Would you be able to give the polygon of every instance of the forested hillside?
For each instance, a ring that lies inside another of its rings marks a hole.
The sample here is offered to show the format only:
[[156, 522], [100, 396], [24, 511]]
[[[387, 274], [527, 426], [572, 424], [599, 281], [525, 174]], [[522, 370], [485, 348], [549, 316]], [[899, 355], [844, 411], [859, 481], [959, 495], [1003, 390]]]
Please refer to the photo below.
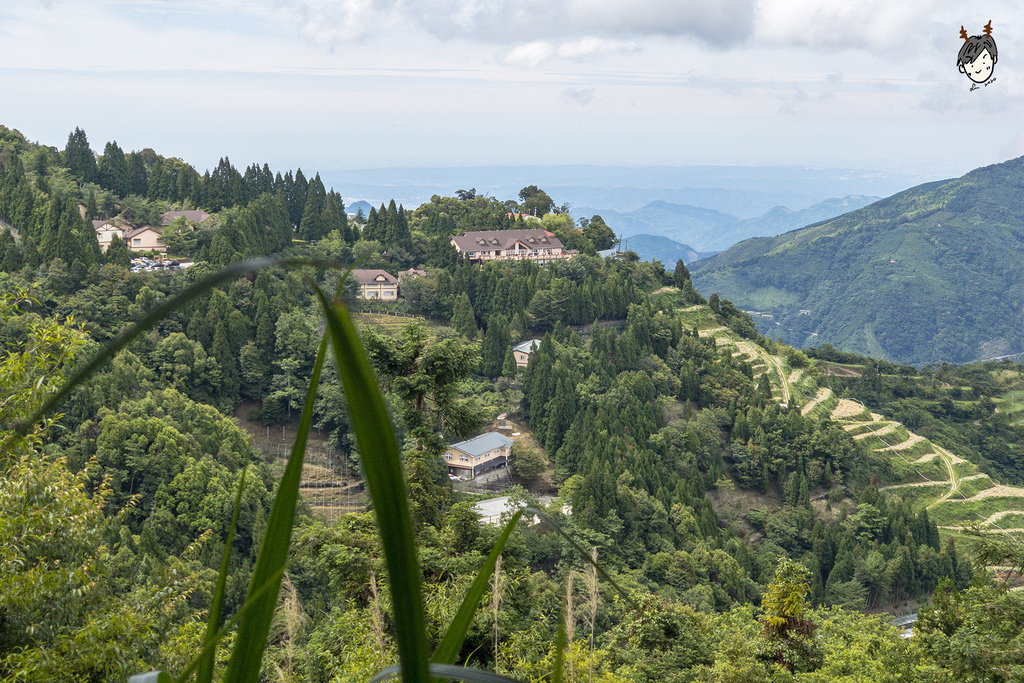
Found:
[[695, 283], [702, 292], [717, 292], [732, 299], [739, 307], [775, 316], [761, 324], [765, 333], [801, 347], [829, 343], [840, 349], [914, 365], [943, 362], [961, 363], [1021, 352], [1024, 327], [1024, 231], [1020, 202], [1024, 185], [1024, 158], [975, 170], [959, 179], [922, 185], [833, 220], [774, 237], [749, 240], [693, 266]]
[[[530, 681], [551, 680], [560, 664], [569, 680], [646, 681], [1014, 680], [1020, 673], [1024, 607], [1016, 588], [1024, 558], [1009, 537], [935, 524], [933, 500], [902, 494], [911, 474], [898, 456], [865, 441], [866, 429], [835, 410], [844, 392], [924, 433], [965, 461], [949, 484], [971, 486], [967, 466], [1013, 478], [1020, 456], [1010, 416], [1018, 388], [1009, 377], [985, 383], [969, 369], [909, 379], [919, 403], [896, 405], [898, 367], [876, 382], [863, 359], [813, 357], [759, 335], [751, 319], [726, 298], [698, 295], [686, 266], [596, 257], [614, 238], [603, 219], [575, 222], [535, 185], [506, 201], [462, 191], [410, 210], [392, 203], [350, 223], [339, 197], [312, 177], [302, 201], [290, 202], [300, 174], [237, 173], [226, 160], [208, 177], [149, 152], [122, 154], [136, 184], [116, 185], [119, 151], [112, 142], [97, 160], [78, 130], [63, 151], [37, 146], [5, 128], [0, 156], [0, 217], [19, 232], [0, 231], [0, 341], [8, 352], [0, 364], [1, 524], [5, 537], [0, 562], [0, 673], [9, 680], [124, 680], [152, 668], [179, 675], [202, 649], [213, 595], [224, 593], [220, 624], [240, 615], [282, 480], [282, 461], [257, 437], [269, 428], [296, 432], [327, 323], [315, 286], [338, 292], [350, 309], [393, 420], [411, 507], [430, 649], [436, 649], [500, 532], [473, 511], [478, 495], [451, 484], [443, 455], [448, 444], [488, 430], [499, 412], [523, 426], [512, 452], [513, 504], [533, 503], [543, 485], [556, 495], [546, 512], [566, 535], [523, 522], [512, 532], [488, 590], [452, 660]], [[310, 496], [298, 503], [283, 584], [262, 663], [264, 681], [365, 681], [398, 660], [399, 624], [375, 510], [356, 505], [330, 516]], [[170, 208], [198, 207], [213, 215], [200, 225], [168, 226], [168, 253], [196, 260], [184, 272], [129, 272], [125, 250], [101, 252], [78, 204], [88, 213], [156, 218]], [[376, 453], [362, 452], [353, 437], [354, 415], [366, 396], [344, 394], [338, 366], [330, 363], [309, 400], [319, 443], [340, 456], [315, 468], [317, 478], [360, 488]], [[472, 264], [451, 248], [449, 237], [462, 231], [521, 227], [513, 213], [533, 213], [577, 256], [542, 267], [526, 260]], [[21, 424], [105, 343], [221, 266], [240, 258], [271, 255], [291, 259], [242, 271], [162, 317], [71, 393], [52, 416], [35, 425]], [[360, 301], [354, 280], [339, 275], [352, 265], [396, 273], [414, 266], [427, 274], [404, 279], [398, 302]], [[929, 599], [912, 640], [867, 610], [913, 611]], [[149, 194], [167, 167], [195, 181], [183, 195]], [[512, 344], [537, 338], [526, 369], [517, 369]], [[236, 632], [230, 628], [213, 667], [221, 675]], [[595, 555], [605, 574], [594, 572], [566, 536]], [[216, 582], [228, 539], [232, 550], [221, 589]], [[830, 368], [850, 365], [848, 384]]]

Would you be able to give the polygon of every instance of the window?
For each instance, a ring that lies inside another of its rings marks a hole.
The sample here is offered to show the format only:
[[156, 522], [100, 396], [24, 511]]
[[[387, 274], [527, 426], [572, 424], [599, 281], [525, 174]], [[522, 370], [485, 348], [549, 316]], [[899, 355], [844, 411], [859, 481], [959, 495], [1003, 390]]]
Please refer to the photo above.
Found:
[[464, 462], [468, 462], [469, 460], [467, 455], [460, 455], [460, 461]]
[[453, 458], [452, 454], [448, 453], [447, 452], [444, 456], [446, 460], [451, 461]]
[[137, 246], [140, 245], [141, 245], [141, 238], [133, 238], [133, 245]]

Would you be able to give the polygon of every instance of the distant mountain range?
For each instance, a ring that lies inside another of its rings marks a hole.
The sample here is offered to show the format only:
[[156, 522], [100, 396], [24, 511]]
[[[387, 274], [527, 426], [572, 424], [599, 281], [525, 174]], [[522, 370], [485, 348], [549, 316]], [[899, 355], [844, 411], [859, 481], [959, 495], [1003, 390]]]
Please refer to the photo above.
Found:
[[619, 245], [619, 249], [632, 251], [638, 254], [642, 261], [651, 261], [660, 260], [669, 272], [674, 269], [677, 260], [683, 260], [686, 265], [700, 258], [700, 254], [689, 246], [662, 236], [641, 234], [632, 236]]
[[875, 202], [879, 198], [860, 195], [852, 195], [839, 199], [828, 199], [801, 210], [792, 210], [779, 205], [754, 218], [742, 219], [718, 210], [661, 201], [651, 202], [636, 210], [622, 213], [614, 211], [582, 207], [573, 211], [588, 217], [599, 214], [618, 234], [631, 239], [635, 235], [659, 235], [690, 246], [694, 250], [704, 253], [721, 251], [743, 240], [754, 237], [775, 236], [793, 229], [841, 215]]
[[[584, 215], [584, 207], [602, 207], [596, 212], [632, 212], [656, 200], [711, 209], [742, 219], [756, 218], [780, 205], [802, 210], [828, 198], [857, 194], [887, 196], [921, 182], [951, 175], [894, 171], [815, 168], [788, 166], [711, 166], [637, 167], [574, 165], [488, 166], [449, 168], [319, 169], [323, 183], [341, 192], [347, 204], [363, 199], [375, 207], [392, 199], [410, 209], [430, 200], [431, 195], [453, 196], [458, 189], [475, 188], [479, 194], [487, 194], [501, 200], [516, 199], [521, 188], [534, 184], [545, 190], [559, 206], [568, 202], [575, 217]], [[637, 230], [632, 234], [655, 234], [648, 230]]]
[[828, 342], [842, 349], [913, 364], [947, 361], [958, 363], [1019, 353], [1024, 349], [1024, 157], [973, 171], [960, 178], [921, 185], [842, 216], [778, 236], [747, 240], [690, 267], [696, 287], [706, 296], [716, 291], [742, 308], [774, 316], [758, 318], [762, 331], [800, 347]]

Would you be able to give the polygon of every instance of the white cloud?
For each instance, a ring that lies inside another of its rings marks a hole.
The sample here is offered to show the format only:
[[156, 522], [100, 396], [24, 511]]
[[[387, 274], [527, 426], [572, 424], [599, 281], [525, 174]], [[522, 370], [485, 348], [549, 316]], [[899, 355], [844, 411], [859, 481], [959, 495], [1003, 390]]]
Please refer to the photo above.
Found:
[[569, 102], [585, 106], [594, 100], [595, 88], [570, 88], [563, 89], [563, 97]]
[[640, 46], [633, 41], [608, 40], [593, 36], [588, 36], [576, 41], [565, 42], [557, 44], [544, 40], [533, 41], [500, 51], [495, 58], [502, 65], [535, 67], [554, 58], [576, 61], [581, 61], [604, 56], [617, 55], [628, 56], [641, 52]]
[[500, 63], [511, 66], [523, 66], [534, 67], [551, 58], [557, 54], [557, 49], [552, 43], [545, 41], [533, 41], [498, 53], [497, 58]]
[[689, 36], [711, 45], [736, 45], [751, 35], [755, 16], [755, 0], [584, 0], [275, 0], [275, 5], [292, 13], [305, 37], [318, 42], [330, 43], [354, 40], [402, 21], [441, 39], [465, 38], [496, 43], [520, 43], [527, 37], [550, 40], [592, 36], [613, 40], [652, 35]]
[[955, 5], [949, 0], [918, 0], [914, 3], [885, 0], [761, 0], [759, 4], [755, 37], [758, 42], [779, 46], [796, 46], [816, 48], [860, 48], [884, 50], [886, 54], [901, 55], [909, 51], [930, 33], [927, 29], [936, 12]]

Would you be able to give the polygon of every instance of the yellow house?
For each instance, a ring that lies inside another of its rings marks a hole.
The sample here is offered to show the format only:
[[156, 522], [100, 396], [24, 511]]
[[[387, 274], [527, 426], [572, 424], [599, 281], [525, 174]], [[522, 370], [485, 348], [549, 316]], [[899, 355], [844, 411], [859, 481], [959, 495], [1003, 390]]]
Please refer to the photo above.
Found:
[[462, 479], [473, 479], [480, 473], [506, 465], [514, 439], [495, 432], [489, 432], [472, 439], [454, 444], [449, 447], [444, 455], [450, 476]]
[[361, 298], [370, 300], [374, 299], [386, 301], [396, 301], [398, 296], [398, 287], [399, 281], [395, 277], [383, 270], [378, 269], [358, 270], [351, 271], [359, 284]]
[[525, 369], [528, 365], [530, 353], [538, 348], [541, 342], [539, 339], [532, 339], [513, 346], [513, 353], [517, 369]]
[[149, 251], [166, 252], [166, 246], [160, 242], [161, 232], [157, 228], [150, 226], [145, 226], [131, 231], [124, 236], [129, 250], [134, 252], [145, 251]]
[[119, 225], [107, 220], [93, 220], [92, 222], [101, 250], [105, 253], [114, 239], [124, 239], [125, 233], [134, 230], [134, 226], [128, 225]]

